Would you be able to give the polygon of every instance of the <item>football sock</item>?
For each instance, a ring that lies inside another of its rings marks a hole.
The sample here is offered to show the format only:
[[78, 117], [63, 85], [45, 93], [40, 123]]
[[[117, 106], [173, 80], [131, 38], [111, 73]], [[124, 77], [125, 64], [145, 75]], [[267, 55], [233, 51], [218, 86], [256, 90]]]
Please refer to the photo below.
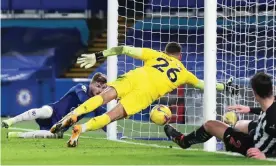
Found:
[[213, 137], [208, 133], [207, 132], [204, 127], [203, 124], [201, 127], [184, 137], [184, 143], [189, 146], [194, 144], [203, 143], [207, 141], [211, 138]]
[[9, 138], [57, 138], [57, 135], [50, 132], [51, 131], [43, 130], [36, 130], [38, 131], [24, 132], [9, 132], [8, 135]]
[[53, 112], [51, 108], [48, 106], [44, 106], [41, 108], [31, 109], [21, 114], [7, 120], [10, 125], [14, 124], [18, 122], [31, 120], [40, 119], [38, 118], [42, 119], [45, 119], [51, 117]]
[[74, 114], [76, 114], [78, 116], [94, 111], [94, 110], [103, 104], [103, 100], [102, 96], [98, 95], [96, 96], [95, 96], [89, 99], [74, 110]]
[[102, 128], [111, 122], [111, 121], [110, 117], [107, 114], [103, 114], [103, 115], [90, 119], [87, 123], [81, 125], [82, 131], [82, 132], [86, 132], [87, 131], [100, 129]]
[[24, 132], [8, 132], [7, 135], [8, 138], [20, 138], [20, 135]]

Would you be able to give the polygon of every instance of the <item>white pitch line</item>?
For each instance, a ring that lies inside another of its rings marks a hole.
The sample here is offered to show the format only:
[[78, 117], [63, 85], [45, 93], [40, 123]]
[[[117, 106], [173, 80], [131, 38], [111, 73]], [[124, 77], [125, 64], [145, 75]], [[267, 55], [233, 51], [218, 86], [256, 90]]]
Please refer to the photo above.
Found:
[[[122, 140], [111, 140], [113, 141], [123, 143], [131, 144], [135, 145], [148, 146], [158, 148], [171, 148], [180, 150], [184, 150], [181, 148], [177, 147], [163, 146], [155, 144], [151, 144], [141, 143], [134, 142]], [[233, 156], [243, 156], [237, 153], [228, 152], [222, 151], [218, 151], [212, 152], [204, 151], [200, 149], [194, 149], [190, 148], [192, 149], [187, 149], [185, 150], [192, 151], [199, 151], [211, 153], [223, 154]], [[14, 127], [10, 127], [9, 129], [19, 130], [24, 131], [36, 131], [33, 129], [20, 128]], [[106, 140], [106, 138], [96, 138], [89, 136], [80, 136], [81, 138], [98, 139], [102, 140]], [[266, 159], [266, 160], [271, 161], [276, 161], [276, 159], [268, 158], [270, 159]], [[72, 136], [68, 134], [67, 134], [63, 134], [67, 136]]]

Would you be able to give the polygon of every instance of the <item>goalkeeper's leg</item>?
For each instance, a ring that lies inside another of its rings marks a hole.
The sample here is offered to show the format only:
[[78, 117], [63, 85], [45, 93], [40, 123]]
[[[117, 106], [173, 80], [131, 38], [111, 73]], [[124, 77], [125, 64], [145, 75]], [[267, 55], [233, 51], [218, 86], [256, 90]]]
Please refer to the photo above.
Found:
[[47, 130], [36, 130], [38, 131], [22, 132], [8, 132], [7, 134], [7, 138], [63, 138], [63, 133], [54, 134]]
[[8, 128], [9, 127], [14, 124], [22, 121], [26, 121], [38, 119], [46, 119], [52, 116], [53, 111], [51, 107], [49, 106], [44, 106], [40, 108], [37, 108], [31, 109], [21, 114], [9, 119], [5, 120], [2, 121], [2, 127]]
[[127, 114], [125, 111], [123, 106], [120, 103], [110, 111], [100, 116], [98, 116], [89, 120], [87, 123], [79, 125], [75, 125], [73, 128], [72, 135], [68, 142], [67, 143], [68, 147], [73, 147], [77, 146], [78, 142], [78, 139], [81, 133], [89, 131], [92, 131], [100, 129], [112, 122], [123, 118], [127, 116]]
[[68, 142], [68, 146], [71, 147], [75, 147], [77, 144], [78, 138], [81, 132], [92, 131], [102, 128], [111, 122], [114, 121], [121, 119], [125, 117], [133, 115], [148, 107], [153, 101], [157, 99], [157, 96], [156, 98], [152, 98], [151, 94], [148, 89], [144, 86], [143, 85], [144, 88], [141, 87], [131, 91], [131, 92], [121, 98], [120, 103], [110, 111], [100, 116], [93, 118], [86, 123], [82, 125], [78, 125], [74, 126], [73, 132], [72, 136]]
[[99, 95], [93, 97], [89, 99], [78, 107], [72, 112], [70, 113], [53, 126], [50, 130], [52, 133], [56, 133], [61, 131], [65, 128], [72, 126], [73, 124], [77, 122], [77, 117], [84, 114], [91, 112], [98, 108], [100, 106], [107, 103], [112, 100], [117, 98], [117, 94], [116, 90], [112, 87], [108, 87], [106, 90]]
[[108, 87], [107, 89], [103, 91], [100, 95], [95, 96], [89, 99], [78, 107], [73, 111], [73, 114], [79, 116], [93, 111], [100, 106], [106, 104], [110, 101], [117, 98], [117, 91], [112, 87]]

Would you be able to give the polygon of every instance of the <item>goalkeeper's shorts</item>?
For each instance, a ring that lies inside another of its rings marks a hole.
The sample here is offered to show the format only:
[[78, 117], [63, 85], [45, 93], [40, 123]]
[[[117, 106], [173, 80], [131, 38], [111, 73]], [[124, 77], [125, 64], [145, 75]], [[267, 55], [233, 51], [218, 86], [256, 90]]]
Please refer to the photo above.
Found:
[[126, 114], [129, 116], [133, 115], [141, 111], [146, 108], [154, 101], [159, 98], [159, 96], [154, 86], [149, 80], [145, 74], [134, 70], [124, 75], [119, 77], [116, 81], [109, 83], [108, 85], [114, 88], [117, 92], [117, 96], [125, 110]]

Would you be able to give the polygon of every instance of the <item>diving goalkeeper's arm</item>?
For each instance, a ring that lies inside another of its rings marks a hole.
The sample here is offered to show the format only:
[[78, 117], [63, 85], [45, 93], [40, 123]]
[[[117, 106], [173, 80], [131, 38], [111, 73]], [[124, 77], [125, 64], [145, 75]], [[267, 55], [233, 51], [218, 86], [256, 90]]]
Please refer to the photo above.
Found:
[[82, 68], [86, 68], [86, 69], [90, 68], [95, 65], [97, 61], [106, 57], [111, 56], [123, 54], [125, 54], [134, 58], [138, 58], [142, 56], [142, 48], [139, 48], [127, 46], [116, 46], [118, 47], [113, 47], [104, 51], [91, 54], [83, 54], [77, 59], [77, 63], [81, 65], [79, 66]]
[[[219, 91], [224, 91], [228, 92], [232, 95], [238, 95], [239, 93], [239, 86], [233, 84], [233, 77], [231, 77], [231, 79], [230, 77], [226, 83], [216, 83], [216, 89]], [[203, 90], [204, 90], [204, 81], [202, 80], [198, 80], [197, 83], [193, 84], [192, 85], [196, 88]]]
[[[137, 47], [123, 46], [116, 46], [118, 47], [113, 47], [104, 51], [91, 54], [83, 54], [77, 59], [77, 63], [80, 64], [81, 69], [82, 68], [86, 68], [86, 69], [90, 68], [96, 64], [96, 62], [106, 57], [111, 56], [123, 54], [125, 54], [134, 58], [142, 60], [153, 58], [154, 53], [151, 51], [155, 51], [156, 50], [141, 48]], [[220, 91], [224, 90], [231, 93], [232, 95], [237, 94], [238, 94], [238, 87], [236, 87], [232, 85], [233, 79], [231, 78], [226, 82], [228, 83], [217, 83], [216, 85], [216, 89]], [[196, 76], [194, 76], [191, 72], [191, 77], [188, 76], [188, 78], [192, 78], [187, 81], [187, 82], [191, 84], [196, 88], [203, 90], [204, 88], [204, 81], [202, 80], [198, 80]], [[150, 53], [148, 54], [142, 52], [145, 51], [150, 51]], [[147, 56], [144, 55], [146, 54]]]

